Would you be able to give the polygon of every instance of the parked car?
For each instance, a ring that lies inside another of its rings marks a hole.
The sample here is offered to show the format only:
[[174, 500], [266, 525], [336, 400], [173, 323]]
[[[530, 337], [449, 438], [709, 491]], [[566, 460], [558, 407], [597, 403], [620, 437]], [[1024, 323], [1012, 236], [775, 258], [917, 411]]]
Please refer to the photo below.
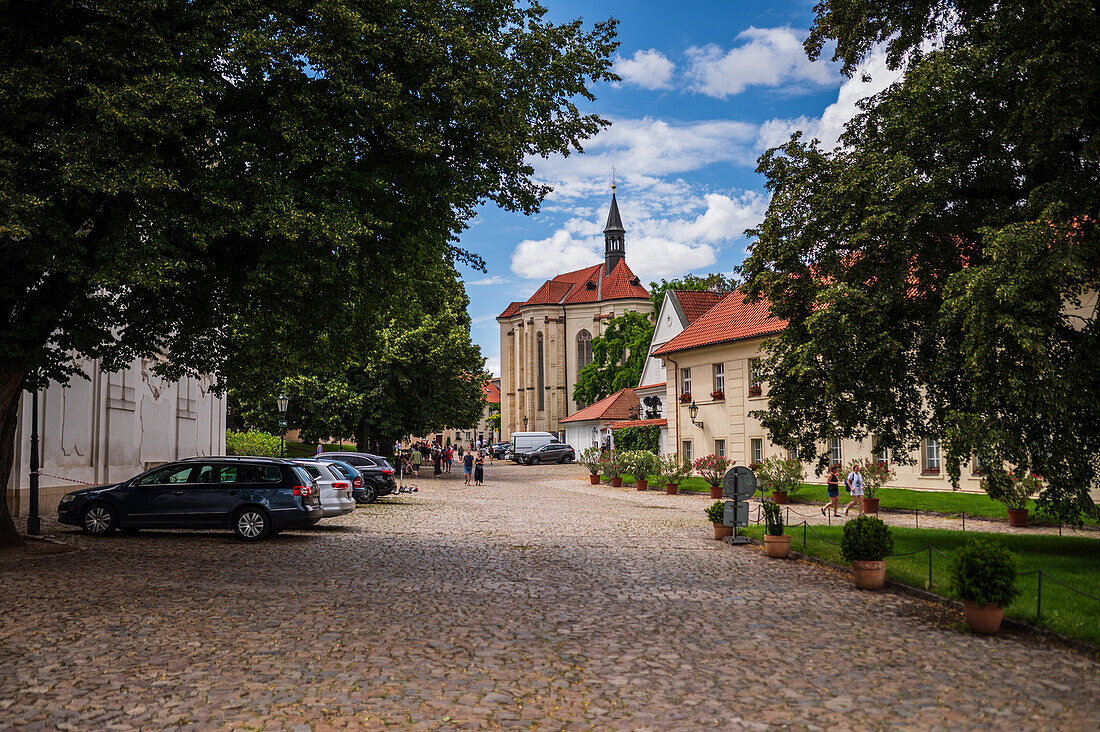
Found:
[[288, 528], [298, 528], [314, 524], [324, 516], [317, 485], [305, 469], [282, 459], [251, 457], [204, 457], [179, 461], [160, 466], [117, 484], [82, 489], [65, 494], [58, 506], [59, 523], [81, 527], [87, 534], [104, 535], [118, 529], [131, 531], [143, 528], [230, 528], [241, 540], [254, 541]]
[[397, 485], [394, 469], [385, 458], [367, 453], [351, 452], [328, 452], [316, 455], [315, 459], [328, 461], [335, 460], [346, 462], [358, 470], [362, 479], [362, 492], [363, 502], [374, 502], [378, 497], [388, 495], [397, 491]]
[[572, 463], [576, 458], [575, 450], [565, 443], [553, 442], [536, 449], [519, 455], [519, 462], [529, 465], [535, 465], [547, 462]]
[[354, 511], [356, 503], [352, 497], [350, 481], [328, 461], [299, 459], [294, 462], [305, 469], [315, 481], [319, 487], [321, 504], [326, 518], [338, 516]]
[[548, 432], [514, 432], [510, 437], [510, 447], [511, 459], [516, 462], [523, 462], [519, 456], [537, 449], [543, 446], [557, 441], [556, 437]]
[[510, 442], [499, 442], [491, 445], [490, 448], [495, 459], [504, 459], [510, 446]]
[[363, 488], [363, 480], [358, 470], [353, 466], [345, 461], [337, 460], [325, 460], [333, 469], [338, 471], [351, 483], [351, 492], [353, 499], [356, 503], [364, 503], [368, 502], [366, 493]]

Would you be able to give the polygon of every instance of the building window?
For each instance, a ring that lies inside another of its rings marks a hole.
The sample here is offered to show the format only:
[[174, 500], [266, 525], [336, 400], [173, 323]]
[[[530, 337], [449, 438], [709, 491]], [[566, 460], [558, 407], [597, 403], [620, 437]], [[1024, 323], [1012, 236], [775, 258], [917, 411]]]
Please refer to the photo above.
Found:
[[724, 392], [724, 364], [718, 363], [720, 364], [714, 364], [713, 368], [714, 388], [714, 392]]
[[751, 463], [756, 464], [762, 463], [764, 459], [764, 455], [763, 438], [751, 438], [750, 445]]
[[984, 471], [986, 464], [979, 455], [975, 454], [972, 465], [972, 474], [976, 475], [980, 475]]
[[830, 455], [830, 465], [840, 465], [843, 461], [841, 442], [840, 437], [834, 437], [830, 439], [829, 447]]
[[540, 331], [537, 335], [537, 351], [536, 355], [537, 363], [537, 402], [539, 411], [545, 410], [545, 370], [544, 347], [544, 339], [543, 335]]
[[788, 451], [788, 460], [800, 460], [799, 449], [796, 447]]
[[590, 332], [586, 330], [581, 330], [576, 339], [577, 345], [577, 371], [578, 373], [587, 365], [592, 362], [593, 357]]
[[936, 474], [940, 473], [941, 463], [940, 449], [937, 438], [925, 438], [923, 442], [922, 472], [930, 474]]
[[726, 457], [726, 445], [724, 439], [716, 439], [714, 443], [714, 454], [719, 457]]
[[763, 381], [761, 367], [761, 358], [752, 358], [748, 359], [749, 381], [748, 393], [750, 397], [762, 396], [762, 385]]
[[690, 462], [693, 460], [692, 449], [692, 440], [686, 440], [682, 442], [682, 451], [684, 460]]
[[691, 384], [691, 368], [686, 368], [681, 371], [682, 376], [681, 393], [686, 394], [691, 394], [692, 389]]
[[879, 440], [873, 438], [872, 443], [872, 456], [876, 462], [884, 464], [889, 463], [888, 453], [887, 449], [879, 444]]

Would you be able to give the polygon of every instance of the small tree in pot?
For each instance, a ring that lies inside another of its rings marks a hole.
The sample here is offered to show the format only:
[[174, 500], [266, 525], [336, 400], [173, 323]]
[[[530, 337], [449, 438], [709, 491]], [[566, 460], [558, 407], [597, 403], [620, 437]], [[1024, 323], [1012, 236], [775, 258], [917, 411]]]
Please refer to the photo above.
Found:
[[971, 540], [958, 551], [952, 566], [952, 589], [964, 602], [964, 616], [971, 630], [980, 634], [993, 634], [998, 631], [1003, 619], [1003, 610], [1020, 594], [1016, 584], [1017, 571], [1015, 559], [1009, 550], [999, 543], [981, 540]]
[[602, 453], [600, 462], [603, 473], [609, 478], [613, 487], [621, 487], [622, 483], [622, 479], [623, 467], [620, 452], [613, 450], [607, 450]]
[[634, 476], [636, 489], [640, 491], [648, 490], [648, 477], [656, 469], [657, 456], [647, 450], [636, 450], [622, 453], [623, 471]]
[[733, 527], [727, 527], [723, 525], [724, 517], [724, 503], [721, 501], [717, 501], [704, 510], [709, 521], [713, 524], [714, 530], [714, 538], [718, 540], [732, 535], [733, 531]]
[[785, 459], [777, 456], [773, 456], [766, 459], [754, 469], [757, 475], [762, 493], [771, 492], [773, 501], [778, 504], [786, 504], [788, 495], [797, 491], [805, 480], [805, 470], [803, 464], [797, 459]]
[[696, 459], [693, 464], [694, 469], [707, 483], [710, 489], [710, 497], [717, 499], [722, 498], [722, 482], [726, 471], [736, 462], [727, 458], [711, 454]]
[[678, 456], [674, 454], [670, 454], [661, 459], [660, 478], [664, 481], [666, 493], [670, 495], [676, 495], [678, 492], [679, 484], [691, 474], [691, 464], [685, 460], [680, 460]]
[[987, 469], [981, 481], [981, 486], [991, 498], [1000, 502], [1006, 506], [1010, 526], [1023, 527], [1028, 525], [1028, 502], [1031, 496], [1036, 494], [1042, 489], [1042, 482], [1040, 478], [1026, 470], [1019, 470], [1014, 473], [1001, 469]]
[[872, 459], [853, 459], [849, 464], [848, 473], [857, 469], [862, 476], [864, 494], [861, 498], [860, 503], [861, 512], [865, 514], [877, 514], [879, 507], [879, 499], [876, 494], [885, 484], [896, 477], [896, 473], [888, 463]]
[[581, 453], [579, 457], [578, 462], [586, 468], [590, 474], [590, 481], [592, 485], [599, 485], [599, 475], [602, 469], [601, 462], [601, 452], [598, 447], [593, 446], [588, 448]]
[[863, 589], [880, 589], [885, 583], [885, 559], [893, 550], [893, 539], [888, 526], [878, 518], [864, 515], [848, 522], [844, 525], [841, 547], [841, 553], [844, 559], [852, 564], [856, 587]]
[[767, 556], [775, 558], [785, 558], [789, 556], [791, 536], [784, 533], [784, 523], [780, 506], [773, 501], [764, 501], [761, 505], [765, 522], [765, 535], [764, 542]]

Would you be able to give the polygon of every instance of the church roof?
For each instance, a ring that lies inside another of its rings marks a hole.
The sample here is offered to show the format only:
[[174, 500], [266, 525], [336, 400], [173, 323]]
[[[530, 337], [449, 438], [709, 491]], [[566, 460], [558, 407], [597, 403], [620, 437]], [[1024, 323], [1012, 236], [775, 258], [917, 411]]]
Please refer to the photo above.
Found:
[[521, 301], [512, 301], [507, 307], [498, 317], [501, 318], [505, 318], [513, 316], [525, 304]]
[[607, 222], [604, 229], [604, 233], [625, 233], [619, 212], [614, 191], [609, 211]]
[[597, 420], [622, 420], [630, 417], [632, 411], [638, 407], [638, 400], [633, 388], [626, 388], [588, 406], [567, 417], [561, 419], [558, 423], [566, 423]]
[[770, 305], [765, 299], [750, 303], [745, 303], [743, 293], [738, 290], [723, 296], [717, 304], [677, 335], [653, 352], [654, 356], [673, 353], [699, 347], [763, 336], [781, 332], [787, 325], [787, 321], [771, 316]]
[[641, 284], [624, 260], [619, 262], [610, 274], [604, 274], [605, 263], [561, 274], [544, 282], [526, 302], [512, 302], [497, 318], [508, 318], [514, 316], [523, 306], [532, 305], [589, 303], [632, 298], [649, 298], [649, 293]]
[[500, 390], [498, 386], [490, 380], [483, 383], [483, 392], [486, 398], [486, 402], [500, 404]]
[[713, 307], [722, 299], [722, 295], [718, 293], [707, 291], [675, 290], [674, 294], [678, 302], [688, 325], [692, 324]]

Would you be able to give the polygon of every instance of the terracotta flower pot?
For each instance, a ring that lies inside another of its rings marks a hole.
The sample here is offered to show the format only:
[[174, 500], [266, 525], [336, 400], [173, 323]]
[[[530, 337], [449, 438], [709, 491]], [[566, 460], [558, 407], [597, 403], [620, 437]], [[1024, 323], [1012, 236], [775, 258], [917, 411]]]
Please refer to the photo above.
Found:
[[671, 495], [678, 495], [678, 484], [670, 483], [665, 485], [666, 494]]
[[788, 495], [786, 491], [772, 491], [772, 499], [774, 503], [778, 504], [783, 505], [788, 503]]
[[648, 481], [643, 479], [638, 479], [640, 480], [636, 480], [636, 490], [640, 491], [644, 491], [648, 489]]
[[1008, 519], [1009, 525], [1013, 527], [1024, 527], [1028, 525], [1028, 517], [1029, 509], [1007, 509]]
[[789, 555], [791, 540], [791, 535], [779, 535], [775, 536], [766, 534], [764, 540], [766, 553], [768, 557], [777, 558], [787, 558]]
[[622, 487], [622, 478], [618, 476], [611, 478], [611, 485], [614, 487]]
[[885, 580], [885, 560], [877, 561], [852, 561], [852, 565], [856, 587], [862, 589], [875, 590], [880, 589], [884, 586]]
[[600, 476], [597, 474], [590, 474], [590, 483], [593, 485], [599, 485], [600, 481]]
[[720, 523], [713, 523], [714, 531], [714, 538], [717, 540], [732, 536], [733, 532], [733, 527], [727, 527]]
[[977, 634], [990, 635], [997, 633], [1002, 622], [1004, 609], [990, 604], [979, 606], [975, 603], [970, 601], [964, 601], [964, 617], [971, 630]]
[[709, 487], [710, 498], [715, 499], [721, 499], [723, 496], [722, 489], [721, 485], [717, 487]]
[[861, 497], [860, 501], [862, 514], [877, 514], [879, 507], [879, 498], [871, 498]]

